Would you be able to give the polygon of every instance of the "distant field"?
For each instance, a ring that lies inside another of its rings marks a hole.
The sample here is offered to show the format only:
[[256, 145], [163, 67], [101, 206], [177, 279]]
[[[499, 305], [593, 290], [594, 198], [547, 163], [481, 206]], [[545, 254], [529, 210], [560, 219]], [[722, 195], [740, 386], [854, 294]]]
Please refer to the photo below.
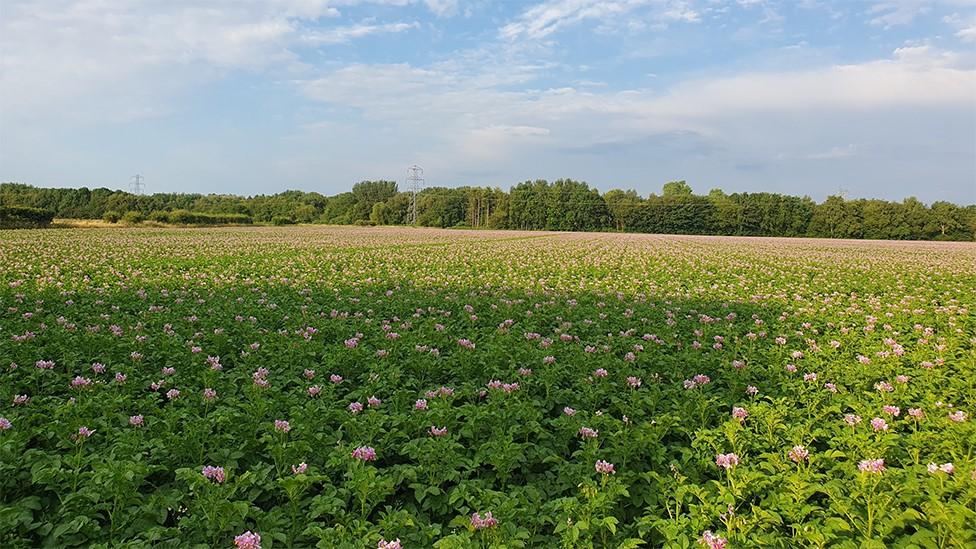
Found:
[[263, 547], [406, 547], [824, 547], [973, 547], [976, 541], [976, 244], [946, 243], [298, 226], [195, 229], [119, 228], [0, 231], [0, 547], [230, 547], [247, 531], [260, 534]]

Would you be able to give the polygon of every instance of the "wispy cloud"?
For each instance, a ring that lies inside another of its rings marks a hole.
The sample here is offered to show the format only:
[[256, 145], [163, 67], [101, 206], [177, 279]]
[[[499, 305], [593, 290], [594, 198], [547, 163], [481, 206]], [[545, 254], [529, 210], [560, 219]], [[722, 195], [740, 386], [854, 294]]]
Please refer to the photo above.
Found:
[[307, 32], [301, 36], [302, 41], [312, 44], [336, 44], [347, 43], [355, 39], [377, 34], [387, 34], [404, 32], [413, 29], [419, 28], [419, 23], [394, 22], [381, 24], [365, 23], [338, 27], [317, 31]]
[[640, 8], [649, 7], [655, 8], [646, 14], [648, 18], [658, 21], [672, 21], [695, 22], [699, 21], [699, 14], [685, 0], [549, 0], [528, 8], [515, 20], [500, 28], [500, 35], [503, 39], [512, 40], [521, 38], [542, 39], [564, 28], [587, 20], [602, 21], [621, 17]]

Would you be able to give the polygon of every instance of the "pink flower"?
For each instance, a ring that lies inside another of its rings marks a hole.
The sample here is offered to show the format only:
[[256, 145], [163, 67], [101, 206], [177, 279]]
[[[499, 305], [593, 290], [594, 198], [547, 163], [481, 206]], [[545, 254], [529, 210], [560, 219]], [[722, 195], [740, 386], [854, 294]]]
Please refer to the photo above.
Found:
[[12, 402], [13, 406], [25, 405], [30, 401], [29, 396], [25, 394], [15, 395]]
[[364, 462], [369, 461], [376, 461], [376, 453], [374, 448], [367, 446], [360, 446], [353, 450], [351, 456], [356, 459], [360, 460]]
[[718, 467], [728, 470], [738, 465], [739, 463], [739, 457], [734, 453], [729, 453], [725, 454], [718, 454], [716, 457], [715, 462]]
[[519, 375], [524, 377], [528, 377], [532, 375], [532, 370], [527, 368], [519, 368], [518, 373]]
[[580, 427], [578, 434], [583, 438], [598, 438], [598, 431], [594, 429], [587, 427]]
[[315, 371], [310, 369], [305, 369], [302, 375], [306, 378], [304, 379], [310, 380], [314, 378], [315, 376]]
[[884, 458], [880, 458], [878, 459], [869, 459], [860, 461], [858, 465], [859, 471], [869, 473], [882, 473], [885, 469]]
[[315, 397], [319, 395], [321, 391], [321, 387], [317, 385], [313, 386], [312, 386], [307, 389], [307, 393], [309, 397]]
[[167, 391], [166, 396], [169, 400], [174, 400], [180, 396], [180, 392], [179, 390], [174, 388]]
[[894, 387], [886, 381], [879, 381], [874, 385], [875, 389], [881, 392], [890, 392], [894, 391]]
[[144, 419], [142, 415], [134, 415], [129, 417], [129, 423], [131, 426], [140, 427], [144, 425]]
[[487, 528], [491, 528], [497, 526], [498, 520], [493, 517], [491, 511], [485, 513], [484, 518], [477, 512], [473, 513], [470, 520], [471, 525], [475, 530], [479, 530]]
[[465, 348], [473, 350], [475, 349], [475, 344], [469, 340], [464, 338], [458, 340], [458, 345]]
[[0, 417], [0, 431], [3, 431], [8, 430], [12, 428], [12, 424], [8, 419], [4, 417]]
[[39, 360], [35, 362], [36, 368], [44, 370], [49, 370], [54, 368], [56, 364], [53, 360], [49, 361], [50, 360]]
[[733, 407], [732, 412], [732, 417], [739, 420], [740, 422], [746, 418], [749, 415], [747, 409], [740, 407]]
[[606, 369], [602, 368], [597, 368], [593, 373], [594, 376], [600, 378], [604, 378], [608, 376], [608, 373]]
[[885, 420], [879, 417], [874, 417], [870, 422], [872, 428], [876, 431], [884, 431], [888, 430], [888, 425]]
[[403, 549], [399, 538], [391, 541], [387, 541], [384, 539], [380, 539], [377, 545], [377, 549]]
[[824, 384], [825, 389], [826, 389], [832, 393], [837, 393], [838, 389], [834, 383], [832, 383], [828, 382]]
[[928, 463], [927, 468], [928, 472], [933, 474], [940, 473], [944, 473], [950, 475], [954, 473], [956, 468], [954, 466], [951, 462], [942, 464], [941, 466], [935, 463]]
[[217, 393], [214, 389], [210, 388], [205, 388], [203, 392], [203, 396], [204, 400], [209, 402], [215, 400], [217, 397]]
[[595, 471], [602, 474], [606, 475], [615, 474], [615, 468], [614, 464], [608, 462], [603, 460], [597, 460], [595, 463]]
[[97, 374], [100, 374], [105, 372], [106, 366], [103, 364], [96, 362], [91, 365], [91, 369]]
[[346, 348], [352, 349], [357, 347], [359, 343], [359, 339], [355, 338], [351, 338], [346, 340], [345, 340], [344, 344]]
[[414, 410], [427, 410], [428, 408], [428, 403], [426, 399], [419, 399], [415, 402], [414, 406]]
[[431, 426], [428, 431], [430, 435], [436, 437], [445, 436], [448, 432], [447, 427], [439, 428], [435, 426]]
[[785, 367], [786, 371], [791, 372], [789, 373], [794, 373], [797, 371], [797, 367], [795, 365], [791, 364], [787, 364]]
[[76, 376], [71, 383], [71, 388], [85, 388], [91, 386], [93, 380], [80, 376]]
[[292, 465], [291, 467], [293, 474], [298, 475], [303, 474], [307, 471], [308, 465], [304, 462], [297, 465]]
[[848, 425], [853, 426], [858, 424], [863, 420], [860, 416], [853, 414], [845, 414], [844, 420]]
[[710, 383], [710, 377], [706, 375], [702, 374], [696, 374], [692, 379], [696, 384], [701, 385], [706, 385]]
[[381, 399], [378, 398], [374, 396], [370, 396], [367, 400], [368, 406], [372, 408], [376, 408], [380, 406], [382, 402]]
[[898, 383], [904, 384], [908, 383], [910, 378], [908, 376], [904, 375], [897, 375], [895, 379]]
[[343, 377], [337, 374], [331, 374], [330, 377], [330, 382], [334, 384], [339, 384], [343, 381]]
[[804, 381], [816, 381], [817, 379], [817, 374], [815, 373], [805, 373], [803, 377]]
[[632, 376], [628, 376], [627, 381], [629, 386], [635, 389], [640, 387], [643, 381], [638, 377]]
[[224, 483], [226, 479], [225, 471], [223, 467], [213, 466], [208, 465], [203, 467], [202, 471], [202, 475], [206, 478], [218, 484]]
[[361, 412], [364, 408], [363, 404], [359, 402], [354, 402], [349, 404], [348, 409], [351, 413], [355, 414]]
[[726, 549], [728, 543], [726, 539], [714, 534], [709, 530], [705, 530], [698, 542], [709, 549]]
[[751, 396], [754, 396], [758, 394], [758, 388], [750, 385], [745, 390], [746, 393]]
[[917, 419], [923, 419], [925, 415], [923, 410], [919, 408], [908, 408], [908, 415], [913, 418]]
[[237, 549], [261, 549], [261, 538], [259, 534], [248, 531], [247, 530], [246, 532], [235, 537], [234, 541]]
[[552, 364], [556, 362], [556, 358], [555, 357], [550, 355], [551, 356], [547, 356], [542, 359], [543, 364], [548, 365]]
[[121, 372], [117, 372], [114, 377], [116, 383], [121, 384], [125, 383], [127, 376]]
[[952, 421], [958, 423], [964, 422], [967, 418], [967, 414], [962, 410], [958, 410], [948, 414], [948, 418]]
[[563, 413], [568, 416], [573, 416], [576, 414], [576, 410], [570, 407], [567, 406], [563, 408]]
[[285, 420], [274, 420], [274, 429], [279, 432], [288, 433], [291, 428], [289, 422]]
[[893, 416], [900, 416], [900, 408], [896, 406], [889, 405], [885, 405], [883, 408], [883, 412]]
[[809, 456], [809, 452], [804, 446], [800, 445], [796, 445], [789, 451], [788, 456], [793, 462], [799, 463], [806, 460]]

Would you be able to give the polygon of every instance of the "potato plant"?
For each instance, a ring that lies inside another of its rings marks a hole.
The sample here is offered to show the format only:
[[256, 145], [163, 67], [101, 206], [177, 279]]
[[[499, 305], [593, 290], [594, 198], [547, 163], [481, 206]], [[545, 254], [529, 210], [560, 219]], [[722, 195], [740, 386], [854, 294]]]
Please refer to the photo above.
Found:
[[976, 249], [971, 244], [911, 243], [317, 227], [0, 231], [0, 547], [438, 547], [959, 547], [976, 546], [976, 269]]

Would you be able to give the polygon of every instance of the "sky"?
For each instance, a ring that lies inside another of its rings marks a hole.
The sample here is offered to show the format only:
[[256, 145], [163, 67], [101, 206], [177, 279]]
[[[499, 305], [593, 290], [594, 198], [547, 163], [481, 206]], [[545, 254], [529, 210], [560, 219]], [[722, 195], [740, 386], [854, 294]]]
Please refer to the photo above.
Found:
[[718, 186], [728, 192], [777, 192], [822, 199], [830, 195], [976, 203], [976, 0], [178, 0], [156, 1], [116, 0], [0, 0], [0, 179], [43, 186], [128, 188], [131, 175], [143, 174], [148, 192], [268, 194], [292, 188], [335, 195], [368, 178], [404, 181], [409, 165], [422, 165], [428, 186], [490, 185], [506, 189], [524, 179], [574, 178], [604, 190], [629, 187], [644, 195], [659, 191], [664, 181], [684, 179], [700, 194]]

